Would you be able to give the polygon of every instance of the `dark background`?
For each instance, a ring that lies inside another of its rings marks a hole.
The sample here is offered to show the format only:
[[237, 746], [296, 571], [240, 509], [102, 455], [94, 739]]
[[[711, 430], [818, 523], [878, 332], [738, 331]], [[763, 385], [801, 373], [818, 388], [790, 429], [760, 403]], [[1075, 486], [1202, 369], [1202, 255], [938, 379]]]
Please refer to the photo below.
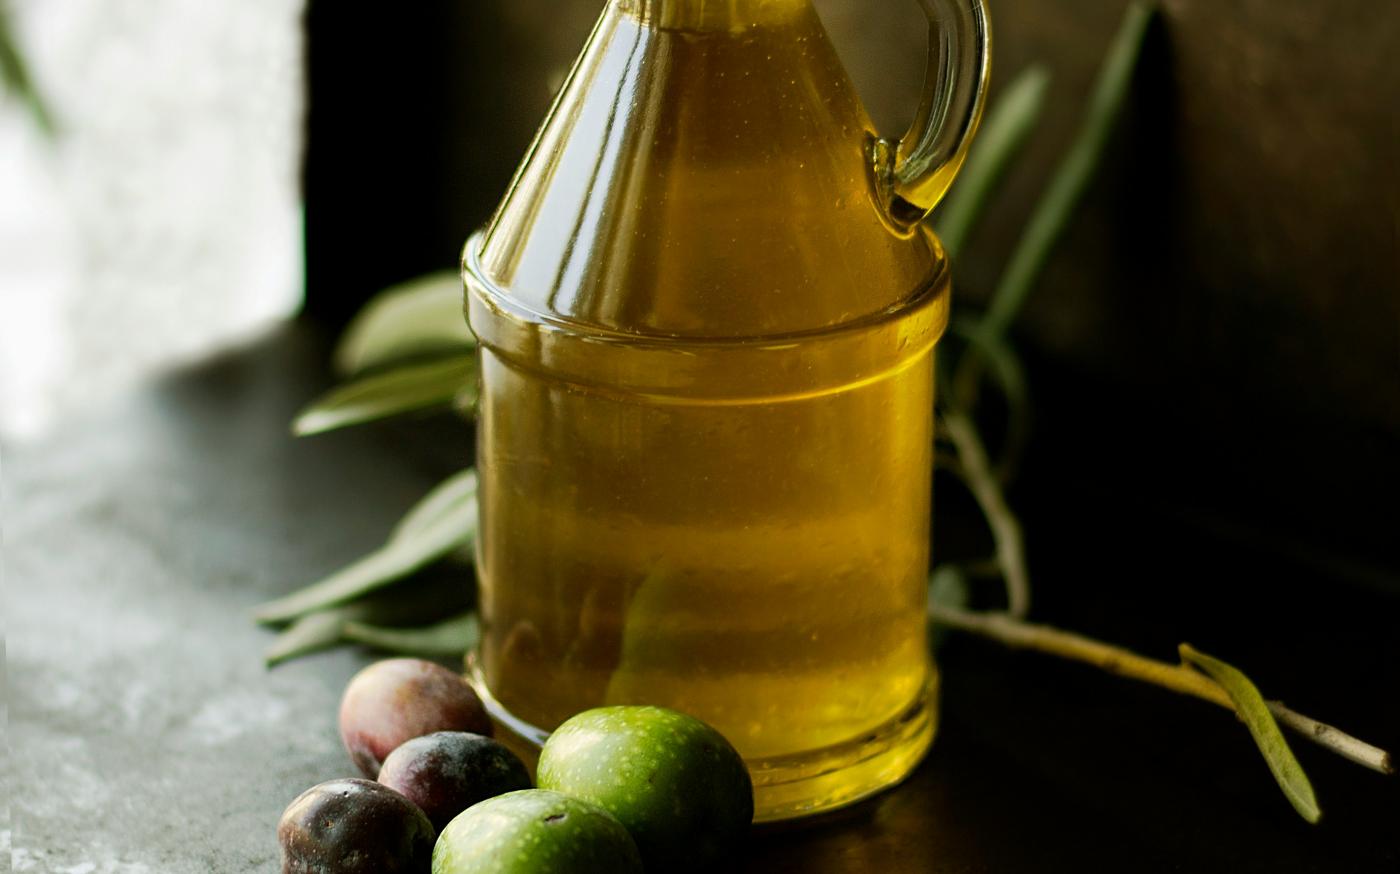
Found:
[[[1016, 327], [1037, 399], [1037, 471], [1076, 507], [1091, 499], [1154, 509], [1248, 542], [1269, 542], [1340, 581], [1400, 591], [1400, 250], [1397, 246], [1400, 10], [1361, 0], [1170, 0], [1148, 42], [1128, 113], [1087, 198]], [[376, 4], [314, 1], [307, 18], [310, 102], [306, 163], [308, 310], [315, 319], [338, 326], [371, 294], [391, 282], [454, 264], [466, 235], [488, 217], [600, 9], [599, 0], [424, 0], [385, 15]], [[1054, 75], [1046, 113], [1024, 156], [955, 268], [962, 303], [984, 300], [1043, 186], [1074, 133], [1095, 71], [1126, 4], [1120, 0], [1001, 0], [993, 4], [995, 55], [992, 100], [1009, 77], [1036, 61]], [[900, 131], [916, 103], [925, 48], [921, 14], [910, 0], [817, 0], [829, 28], [878, 125]]]

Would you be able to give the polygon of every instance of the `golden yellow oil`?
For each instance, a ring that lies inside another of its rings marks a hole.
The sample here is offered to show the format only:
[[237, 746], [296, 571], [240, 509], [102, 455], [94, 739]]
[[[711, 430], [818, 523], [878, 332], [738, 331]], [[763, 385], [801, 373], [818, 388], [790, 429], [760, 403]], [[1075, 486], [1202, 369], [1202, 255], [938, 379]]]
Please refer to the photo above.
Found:
[[733, 741], [755, 774], [759, 819], [782, 818], [846, 803], [904, 776], [931, 739], [933, 670], [925, 633], [933, 398], [932, 348], [948, 316], [947, 263], [931, 234], [897, 235], [880, 218], [868, 175], [869, 125], [807, 0], [617, 2], [610, 6], [492, 227], [468, 243], [465, 263], [470, 321], [482, 343], [478, 443], [481, 525], [477, 549], [483, 634], [475, 669], [499, 714], [528, 736], [600, 704], [647, 703], [669, 706], [707, 720]]

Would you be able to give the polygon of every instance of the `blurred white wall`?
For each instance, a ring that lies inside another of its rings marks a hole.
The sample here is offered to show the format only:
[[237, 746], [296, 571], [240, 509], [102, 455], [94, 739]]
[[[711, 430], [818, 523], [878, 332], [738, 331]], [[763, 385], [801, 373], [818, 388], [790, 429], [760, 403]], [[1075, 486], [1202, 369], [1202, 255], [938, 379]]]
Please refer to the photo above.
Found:
[[0, 94], [0, 436], [32, 439], [63, 417], [127, 388], [143, 375], [238, 339], [295, 310], [302, 296], [301, 211], [299, 187], [300, 133], [303, 108], [300, 22], [303, 0], [9, 0], [11, 26], [59, 128], [56, 138], [46, 138], [14, 96]]

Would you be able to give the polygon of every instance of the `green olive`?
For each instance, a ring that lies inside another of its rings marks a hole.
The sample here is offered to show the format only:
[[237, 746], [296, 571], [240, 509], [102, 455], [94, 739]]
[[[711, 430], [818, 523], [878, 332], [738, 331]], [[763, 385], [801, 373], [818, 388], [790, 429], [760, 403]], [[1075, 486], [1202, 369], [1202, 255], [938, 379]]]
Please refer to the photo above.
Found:
[[753, 818], [754, 802], [751, 778], [738, 752], [718, 731], [698, 719], [664, 708], [648, 706], [616, 706], [589, 710], [568, 720], [551, 735], [540, 755], [536, 784], [597, 804], [618, 819], [633, 835], [648, 871], [704, 870], [729, 857], [744, 840]]
[[542, 872], [567, 872], [571, 874], [641, 874], [642, 866], [638, 851], [626, 829], [605, 811], [590, 803], [555, 792], [530, 789], [511, 792], [477, 803], [454, 818], [440, 834], [432, 854], [432, 874], [538, 874]]

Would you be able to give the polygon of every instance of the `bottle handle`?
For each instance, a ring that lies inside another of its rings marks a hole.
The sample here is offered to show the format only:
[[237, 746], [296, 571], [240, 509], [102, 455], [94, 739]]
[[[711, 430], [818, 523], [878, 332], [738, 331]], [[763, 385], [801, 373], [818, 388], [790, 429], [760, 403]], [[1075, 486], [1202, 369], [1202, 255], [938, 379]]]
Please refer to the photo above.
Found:
[[885, 212], [898, 231], [908, 232], [927, 216], [946, 193], [963, 162], [982, 115], [990, 66], [990, 29], [985, 0], [918, 0], [929, 20], [929, 57], [921, 103], [908, 132], [896, 142], [880, 137], [872, 144], [875, 177]]

